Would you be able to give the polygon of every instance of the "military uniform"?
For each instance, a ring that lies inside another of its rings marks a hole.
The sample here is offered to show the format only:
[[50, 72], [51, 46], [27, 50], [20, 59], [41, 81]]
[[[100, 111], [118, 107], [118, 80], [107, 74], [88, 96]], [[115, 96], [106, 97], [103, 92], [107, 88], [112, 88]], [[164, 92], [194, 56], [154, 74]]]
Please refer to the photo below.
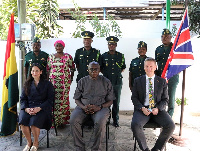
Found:
[[46, 70], [47, 61], [48, 55], [46, 52], [40, 51], [38, 56], [35, 55], [33, 51], [29, 52], [25, 55], [24, 67], [28, 68], [28, 71], [27, 78], [29, 75], [28, 76], [30, 68], [31, 67], [33, 63], [38, 63], [42, 66], [43, 70], [42, 74], [43, 74], [45, 78], [47, 77]]
[[100, 62], [100, 55], [101, 57], [100, 51], [94, 48], [92, 48], [88, 51], [89, 50], [85, 50], [84, 46], [83, 48], [81, 48], [77, 50], [76, 51], [74, 60], [75, 64], [79, 66], [78, 71], [78, 73], [76, 81], [78, 82], [81, 78], [86, 76], [89, 75], [88, 68], [89, 63], [93, 61], [98, 62]]
[[[118, 123], [119, 117], [118, 112], [119, 114], [119, 106], [121, 93], [122, 85], [122, 73], [121, 75], [122, 70], [126, 68], [124, 54], [123, 54], [119, 52], [115, 51], [115, 54], [110, 54], [110, 52], [104, 52], [106, 53], [102, 54], [101, 61], [101, 70], [104, 76], [110, 80], [113, 86], [116, 98], [117, 99], [113, 100], [112, 114], [112, 117], [114, 122]], [[107, 38], [108, 43], [113, 36], [111, 36]]]
[[[171, 49], [173, 45], [173, 43], [170, 43], [170, 45], [166, 47], [163, 44], [157, 47], [155, 53], [155, 58], [158, 66], [158, 70], [156, 72], [157, 75], [160, 76], [161, 76], [164, 69], [166, 63], [168, 59]], [[171, 78], [168, 81], [168, 93], [169, 97], [168, 112], [171, 117], [172, 117], [172, 116], [174, 112], [175, 97], [176, 91], [177, 86], [179, 82], [179, 75], [177, 75], [179, 74], [175, 75]], [[165, 32], [169, 32], [168, 34], [170, 34], [171, 33], [165, 29], [164, 29], [162, 34], [165, 34]]]
[[133, 86], [134, 80], [134, 79], [138, 77], [146, 74], [144, 68], [144, 62], [147, 57], [146, 55], [144, 58], [137, 57], [131, 61], [130, 67], [129, 70], [130, 71], [132, 76], [131, 79], [132, 79], [131, 82], [132, 80], [131, 86]]
[[[147, 57], [146, 54], [144, 57], [138, 56], [140, 57], [137, 57], [131, 61], [130, 65], [129, 72], [131, 72], [131, 78], [130, 76], [131, 80], [131, 87], [133, 87], [134, 79], [138, 77], [146, 74], [144, 68], [144, 62]], [[144, 47], [145, 47], [147, 51], [147, 44], [145, 42], [141, 41], [138, 43], [138, 47], [137, 49]]]
[[[100, 65], [100, 56], [101, 58], [100, 50], [90, 47], [92, 48], [90, 50], [86, 50], [83, 46], [82, 48], [76, 50], [74, 61], [74, 62], [78, 67], [78, 73], [76, 81], [78, 82], [81, 78], [86, 76], [89, 75], [88, 68], [89, 63], [93, 61], [98, 62]], [[84, 38], [93, 38], [94, 36], [93, 32], [85, 31], [81, 33]]]

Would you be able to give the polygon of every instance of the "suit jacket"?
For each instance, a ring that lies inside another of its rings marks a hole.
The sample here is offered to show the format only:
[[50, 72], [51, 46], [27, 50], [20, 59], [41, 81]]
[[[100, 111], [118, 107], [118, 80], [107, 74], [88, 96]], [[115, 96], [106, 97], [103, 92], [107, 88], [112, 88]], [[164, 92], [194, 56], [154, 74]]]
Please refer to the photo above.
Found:
[[[169, 98], [168, 95], [168, 89], [167, 85], [166, 80], [160, 77], [155, 75], [154, 82], [154, 97], [155, 107], [157, 107], [160, 111], [165, 110], [165, 108], [168, 103]], [[134, 107], [135, 110], [140, 110], [143, 106], [144, 108], [144, 104], [146, 96], [146, 74], [135, 79], [134, 82], [132, 93], [132, 100]]]

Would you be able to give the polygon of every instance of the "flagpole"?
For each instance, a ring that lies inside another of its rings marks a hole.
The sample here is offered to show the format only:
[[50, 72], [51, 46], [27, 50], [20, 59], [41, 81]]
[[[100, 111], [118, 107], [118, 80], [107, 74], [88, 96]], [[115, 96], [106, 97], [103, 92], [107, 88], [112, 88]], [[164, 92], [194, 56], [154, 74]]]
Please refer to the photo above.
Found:
[[185, 88], [185, 76], [186, 70], [187, 69], [183, 70], [183, 74], [182, 87], [182, 95], [181, 108], [180, 124], [180, 129], [179, 136], [183, 135], [182, 134], [183, 120], [184, 105], [184, 100], [185, 96], [184, 98]]
[[[179, 136], [183, 135], [182, 134], [183, 123], [183, 119], [184, 105], [184, 100], [185, 96], [184, 98], [185, 92], [185, 78], [186, 70], [187, 69], [183, 70], [183, 74], [182, 87], [182, 95], [181, 106], [181, 110], [180, 123], [180, 127]], [[186, 0], [185, 3], [185, 9], [187, 9], [188, 4], [188, 0]]]

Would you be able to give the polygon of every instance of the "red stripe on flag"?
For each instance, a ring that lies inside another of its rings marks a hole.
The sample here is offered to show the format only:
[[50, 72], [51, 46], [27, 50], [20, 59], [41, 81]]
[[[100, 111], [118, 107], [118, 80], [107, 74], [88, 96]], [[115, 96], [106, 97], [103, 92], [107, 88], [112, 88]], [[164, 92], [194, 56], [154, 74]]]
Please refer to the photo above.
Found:
[[173, 57], [173, 59], [190, 59], [194, 60], [194, 58], [192, 54], [174, 54]]
[[5, 56], [4, 67], [4, 71], [3, 80], [6, 75], [6, 70], [7, 66], [6, 68], [7, 61], [10, 56], [11, 48], [11, 43], [15, 43], [15, 39], [14, 26], [14, 13], [12, 13], [11, 16], [9, 29], [7, 39], [6, 51]]
[[183, 43], [189, 40], [190, 40], [190, 36], [189, 29], [188, 29], [183, 32], [181, 34], [178, 41], [177, 46], [178, 46]]

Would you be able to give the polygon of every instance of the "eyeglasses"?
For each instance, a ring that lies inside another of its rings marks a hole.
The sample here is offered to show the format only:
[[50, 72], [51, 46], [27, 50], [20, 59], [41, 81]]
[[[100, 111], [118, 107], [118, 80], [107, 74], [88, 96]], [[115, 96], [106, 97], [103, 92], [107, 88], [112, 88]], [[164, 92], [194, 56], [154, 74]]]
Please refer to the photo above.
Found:
[[88, 69], [92, 72], [94, 71], [98, 71], [100, 69], [98, 68], [92, 68]]

